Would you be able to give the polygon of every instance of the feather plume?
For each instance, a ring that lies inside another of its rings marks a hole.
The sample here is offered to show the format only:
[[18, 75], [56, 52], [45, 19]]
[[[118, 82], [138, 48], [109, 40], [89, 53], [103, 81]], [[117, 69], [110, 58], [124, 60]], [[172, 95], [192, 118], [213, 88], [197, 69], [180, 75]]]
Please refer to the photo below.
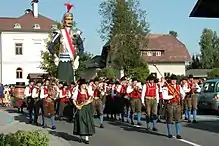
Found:
[[73, 5], [69, 3], [65, 3], [66, 9], [67, 7], [67, 12], [70, 12], [71, 8], [74, 7]]

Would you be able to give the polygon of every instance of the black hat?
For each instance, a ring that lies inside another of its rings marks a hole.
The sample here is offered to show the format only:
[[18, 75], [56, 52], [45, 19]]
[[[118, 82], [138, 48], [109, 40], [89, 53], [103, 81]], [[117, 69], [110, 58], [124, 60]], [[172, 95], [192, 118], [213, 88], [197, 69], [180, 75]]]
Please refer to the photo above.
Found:
[[147, 80], [155, 80], [157, 78], [152, 74], [150, 74], [147, 78]]
[[136, 78], [132, 78], [132, 83], [134, 81], [138, 81], [138, 79]]
[[97, 77], [92, 81], [97, 82], [99, 81], [99, 78]]
[[174, 74], [173, 73], [170, 77], [171, 80], [177, 80], [178, 79], [176, 75]]
[[68, 86], [67, 82], [65, 82], [64, 81], [63, 86]]
[[29, 83], [34, 82], [34, 81], [35, 80], [31, 79], [30, 78]]
[[191, 74], [187, 77], [189, 78], [193, 78], [193, 75]]
[[62, 80], [61, 82], [60, 80], [59, 84], [63, 84]]
[[78, 80], [78, 82], [79, 86], [83, 84], [87, 84], [87, 83], [85, 79], [82, 79]]

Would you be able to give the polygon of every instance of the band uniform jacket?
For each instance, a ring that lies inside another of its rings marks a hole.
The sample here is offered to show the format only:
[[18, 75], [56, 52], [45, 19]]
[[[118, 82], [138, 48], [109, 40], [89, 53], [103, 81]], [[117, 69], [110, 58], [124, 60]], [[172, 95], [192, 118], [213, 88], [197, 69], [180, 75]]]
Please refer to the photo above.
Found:
[[[153, 84], [149, 83], [147, 83], [143, 85], [142, 93], [141, 94], [141, 98], [143, 105], [144, 103], [144, 101], [146, 96], [150, 97], [151, 96], [146, 94], [150, 94], [151, 91], [153, 92], [154, 92], [152, 96], [156, 96], [155, 97], [157, 101], [158, 104], [159, 102], [159, 88], [156, 83], [151, 83]], [[152, 90], [156, 90], [154, 91], [152, 91]]]

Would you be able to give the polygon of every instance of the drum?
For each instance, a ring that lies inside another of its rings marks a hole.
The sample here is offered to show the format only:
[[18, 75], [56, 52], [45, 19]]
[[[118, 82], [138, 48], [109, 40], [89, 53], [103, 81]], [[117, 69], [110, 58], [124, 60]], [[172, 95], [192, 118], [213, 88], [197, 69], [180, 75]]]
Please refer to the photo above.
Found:
[[50, 98], [46, 99], [44, 99], [43, 102], [44, 113], [46, 117], [50, 117], [55, 115], [54, 101]]
[[14, 94], [14, 107], [18, 107], [25, 106], [25, 103], [23, 99], [25, 95], [24, 96], [25, 86], [25, 82], [16, 82], [16, 84]]

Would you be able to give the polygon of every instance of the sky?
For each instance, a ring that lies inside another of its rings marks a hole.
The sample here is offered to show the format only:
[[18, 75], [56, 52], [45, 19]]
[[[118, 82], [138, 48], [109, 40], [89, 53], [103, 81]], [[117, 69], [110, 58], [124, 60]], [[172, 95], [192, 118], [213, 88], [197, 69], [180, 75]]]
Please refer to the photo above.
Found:
[[[178, 34], [178, 39], [185, 44], [191, 55], [199, 53], [199, 42], [201, 33], [204, 28], [209, 28], [219, 32], [219, 19], [209, 19], [193, 18], [189, 18], [189, 15], [197, 0], [140, 0], [141, 8], [147, 11], [147, 22], [149, 22], [150, 26], [151, 33], [165, 34], [172, 30], [176, 31]], [[99, 27], [100, 29], [101, 18], [98, 12], [100, 3], [104, 0], [69, 0], [75, 6], [72, 12], [74, 15], [78, 28], [82, 31], [85, 38], [85, 50], [92, 53], [96, 55], [101, 53], [101, 49], [104, 43], [100, 38], [98, 31]], [[64, 4], [67, 0], [39, 0], [39, 8], [40, 14], [57, 21], [61, 21], [63, 15], [66, 11]], [[31, 0], [2, 0], [0, 7], [0, 17], [18, 17], [24, 14], [24, 11], [29, 8], [31, 8]]]

